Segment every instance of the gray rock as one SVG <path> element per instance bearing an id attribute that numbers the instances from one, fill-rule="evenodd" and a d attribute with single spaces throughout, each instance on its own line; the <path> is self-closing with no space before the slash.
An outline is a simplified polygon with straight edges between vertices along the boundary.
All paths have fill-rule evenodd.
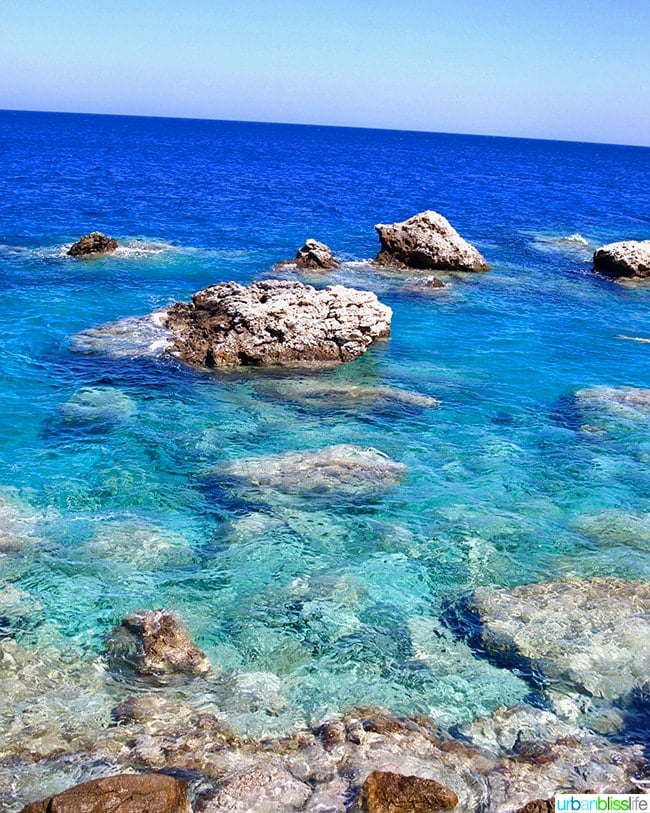
<path id="1" fill-rule="evenodd" d="M 341 494 L 352 494 L 378 490 L 398 483 L 406 471 L 406 467 L 373 448 L 365 448 L 349 444 L 341 444 L 314 451 L 301 451 L 234 460 L 219 468 L 220 473 L 246 481 L 256 487 L 262 487 L 290 493 L 320 493 L 335 492 Z"/>
<path id="2" fill-rule="evenodd" d="M 290 261 L 281 261 L 277 266 L 283 266 L 290 265 L 302 270 L 327 270 L 341 267 L 332 254 L 331 249 L 325 244 L 311 238 L 306 240 L 305 244 L 299 249 L 294 260 Z"/>
<path id="3" fill-rule="evenodd" d="M 638 241 L 631 240 L 618 242 L 605 245 L 596 250 L 593 257 L 594 268 L 604 275 L 617 280 L 638 280 L 650 277 L 650 240 Z"/>
<path id="4" fill-rule="evenodd" d="M 297 780 L 287 770 L 271 767 L 250 772 L 237 777 L 220 790 L 216 797 L 203 807 L 202 813 L 288 813 L 289 811 L 302 810 L 312 791 L 309 785 Z"/>
<path id="5" fill-rule="evenodd" d="M 490 270 L 487 262 L 476 248 L 462 238 L 443 216 L 433 211 L 429 210 L 418 214 L 405 221 L 391 224 L 379 224 L 375 226 L 381 242 L 381 250 L 375 261 L 381 264 L 405 266 L 409 268 L 480 272 Z"/>
<path id="6" fill-rule="evenodd" d="M 112 666 L 123 669 L 130 669 L 141 675 L 156 675 L 168 673 L 184 673 L 190 675 L 205 674 L 211 667 L 205 654 L 193 644 L 188 634 L 172 613 L 162 609 L 153 611 L 141 610 L 124 619 L 119 626 L 114 629 L 107 645 L 107 653 Z"/>
<path id="7" fill-rule="evenodd" d="M 118 242 L 113 238 L 108 237 L 100 232 L 92 232 L 80 238 L 80 240 L 73 244 L 67 252 L 69 256 L 78 257 L 82 258 L 109 254 L 113 253 L 118 247 Z"/>
<path id="8" fill-rule="evenodd" d="M 194 294 L 191 303 L 178 303 L 167 311 L 166 326 L 175 336 L 169 352 L 189 364 L 203 368 L 274 365 L 299 365 L 329 364 L 351 361 L 362 355 L 374 340 L 390 335 L 391 309 L 379 302 L 375 294 L 336 285 L 320 290 L 296 281 L 282 280 L 268 280 L 252 283 L 247 287 L 232 282 L 215 285 Z"/>
<path id="9" fill-rule="evenodd" d="M 650 666 L 650 584 L 614 579 L 596 578 L 527 585 L 512 589 L 494 590 L 480 587 L 473 593 L 472 606 L 480 620 L 482 642 L 489 654 L 501 661 L 523 660 L 531 670 L 557 686 L 609 700 L 623 699 L 647 684 Z"/>

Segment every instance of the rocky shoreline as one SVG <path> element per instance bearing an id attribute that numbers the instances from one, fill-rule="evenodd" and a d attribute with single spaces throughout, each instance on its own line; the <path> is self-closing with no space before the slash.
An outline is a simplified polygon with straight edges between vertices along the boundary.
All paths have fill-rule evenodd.
<path id="1" fill-rule="evenodd" d="M 141 781 L 148 812 L 249 813 L 332 813 L 455 810 L 470 813 L 508 813 L 544 809 L 556 792 L 601 793 L 643 792 L 650 774 L 645 742 L 625 727 L 629 706 L 648 694 L 648 627 L 650 620 L 648 584 L 617 579 L 573 580 L 496 590 L 479 589 L 454 610 L 456 622 L 450 621 L 458 635 L 471 637 L 476 653 L 494 660 L 501 668 L 521 670 L 523 662 L 537 703 L 521 703 L 446 731 L 428 717 L 399 717 L 380 709 L 351 710 L 342 716 L 299 728 L 289 735 L 255 740 L 236 735 L 219 709 L 226 684 L 237 694 L 242 680 L 224 681 L 173 614 L 163 610 L 134 612 L 108 635 L 105 654 L 96 664 L 78 665 L 77 686 L 102 692 L 113 701 L 109 720 L 75 734 L 63 721 L 60 729 L 36 728 L 17 715 L 0 750 L 5 762 L 0 784 L 18 768 L 67 773 L 74 764 L 76 775 L 118 776 L 127 773 L 127 778 L 98 783 L 96 813 L 111 810 L 121 792 L 133 794 Z M 24 651 L 9 639 L 0 644 L 0 677 L 21 681 L 29 693 L 26 678 L 48 654 Z M 84 811 L 83 799 L 95 792 L 95 785 L 22 808 L 23 813 L 57 810 L 73 813 Z M 20 810 L 11 800 L 38 796 L 37 786 L 0 796 L 6 810 Z M 60 677 L 61 685 L 70 678 L 62 660 Z M 263 687 L 257 703 L 273 702 Z"/>

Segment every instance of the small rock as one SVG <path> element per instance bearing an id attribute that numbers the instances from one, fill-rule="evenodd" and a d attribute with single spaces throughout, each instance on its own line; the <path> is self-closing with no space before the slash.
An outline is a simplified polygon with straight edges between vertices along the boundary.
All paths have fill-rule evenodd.
<path id="1" fill-rule="evenodd" d="M 432 813 L 454 809 L 458 803 L 458 797 L 453 791 L 434 780 L 382 771 L 373 771 L 364 782 L 359 799 L 359 806 L 362 813 Z"/>
<path id="2" fill-rule="evenodd" d="M 650 240 L 638 241 L 631 240 L 613 243 L 605 245 L 596 250 L 593 257 L 594 268 L 604 275 L 614 279 L 640 280 L 650 277 Z"/>
<path id="3" fill-rule="evenodd" d="M 85 257 L 109 254 L 113 253 L 118 247 L 118 241 L 109 237 L 100 232 L 92 232 L 80 238 L 78 242 L 74 243 L 67 252 L 69 256 L 78 257 Z"/>
<path id="4" fill-rule="evenodd" d="M 70 788 L 64 792 L 25 806 L 20 813 L 191 813 L 186 783 L 169 776 L 158 774 L 145 774 L 139 775 L 124 774 L 116 776 L 94 780 Z"/>
<path id="5" fill-rule="evenodd" d="M 281 261 L 278 266 L 292 265 L 304 270 L 327 270 L 340 267 L 339 263 L 334 258 L 330 248 L 325 244 L 311 238 L 306 240 L 305 244 L 299 249 L 294 260 L 290 261 Z"/>
<path id="6" fill-rule="evenodd" d="M 178 303 L 167 310 L 165 325 L 172 333 L 174 340 L 168 351 L 188 364 L 202 368 L 220 368 L 246 366 L 332 364 L 351 361 L 361 356 L 375 339 L 389 336 L 392 310 L 379 302 L 375 294 L 338 285 L 319 290 L 296 281 L 282 280 L 266 280 L 252 283 L 247 287 L 232 282 L 215 285 L 194 294 L 191 303 Z"/>
<path id="7" fill-rule="evenodd" d="M 130 669 L 141 675 L 154 675 L 169 673 L 184 673 L 190 675 L 205 674 L 211 667 L 205 654 L 192 643 L 187 632 L 170 612 L 160 609 L 155 611 L 139 610 L 122 621 L 113 631 L 107 647 L 107 654 L 113 667 Z"/>
<path id="8" fill-rule="evenodd" d="M 381 242 L 381 250 L 375 261 L 381 264 L 406 266 L 410 268 L 481 272 L 489 270 L 487 262 L 476 248 L 462 238 L 446 219 L 442 215 L 430 210 L 418 214 L 405 221 L 388 225 L 380 224 L 375 226 Z"/>

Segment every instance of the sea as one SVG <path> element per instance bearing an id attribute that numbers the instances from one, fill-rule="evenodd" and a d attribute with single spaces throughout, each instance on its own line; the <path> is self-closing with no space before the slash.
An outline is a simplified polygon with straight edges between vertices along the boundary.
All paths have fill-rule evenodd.
<path id="1" fill-rule="evenodd" d="M 620 396 L 650 387 L 650 344 L 650 301 L 650 285 L 620 285 L 595 274 L 591 255 L 604 242 L 650 238 L 650 148 L 450 134 L 241 122 L 0 111 L 0 654 L 0 751 L 8 760 L 38 728 L 53 747 L 76 726 L 105 731 L 122 684 L 101 666 L 110 631 L 134 610 L 166 608 L 177 614 L 213 664 L 221 704 L 240 736 L 276 735 L 361 707 L 432 718 L 452 727 L 531 697 L 531 686 L 519 673 L 503 670 L 475 652 L 444 623 L 446 610 L 476 589 L 599 576 L 650 580 L 650 398 Z M 392 333 L 355 362 L 324 370 L 196 371 L 146 345 L 134 320 L 220 281 L 247 283 L 280 274 L 317 286 L 340 284 L 371 290 L 393 310 Z M 401 482 L 344 489 L 243 489 L 217 472 L 226 462 L 292 451 L 316 451 L 339 443 L 369 447 L 406 466 Z M 447 288 L 428 289 L 417 274 L 380 271 L 369 262 L 380 249 L 374 224 L 400 221 L 428 208 L 442 213 L 489 261 L 489 273 L 440 275 Z M 343 266 L 325 275 L 273 269 L 312 236 L 328 244 Z M 65 255 L 72 242 L 96 229 L 117 238 L 121 246 L 113 256 L 82 262 Z M 203 683 L 198 704 L 212 702 Z"/>

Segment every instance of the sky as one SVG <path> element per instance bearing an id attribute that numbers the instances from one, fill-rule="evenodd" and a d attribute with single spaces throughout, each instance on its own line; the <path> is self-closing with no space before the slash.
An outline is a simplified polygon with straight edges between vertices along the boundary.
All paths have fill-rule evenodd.
<path id="1" fill-rule="evenodd" d="M 284 122 L 576 140 L 650 146 L 650 1 L 638 0 L 391 0 L 146 0 L 0 0 L 0 109 L 38 110 Z"/>

